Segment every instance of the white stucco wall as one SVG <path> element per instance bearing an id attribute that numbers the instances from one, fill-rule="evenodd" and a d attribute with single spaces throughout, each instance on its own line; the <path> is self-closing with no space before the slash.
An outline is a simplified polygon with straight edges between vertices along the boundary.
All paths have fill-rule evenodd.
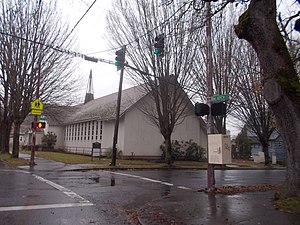
<path id="1" fill-rule="evenodd" d="M 123 154 L 128 156 L 132 154 L 132 153 L 137 156 L 161 156 L 162 153 L 159 147 L 163 142 L 164 140 L 157 126 L 150 122 L 146 115 L 137 108 L 135 107 L 129 110 L 126 114 L 124 124 L 125 129 L 124 136 L 124 147 Z M 172 140 L 184 141 L 188 141 L 191 139 L 198 144 L 207 150 L 207 137 L 206 130 L 200 126 L 200 120 L 196 115 L 191 114 L 184 119 L 181 123 L 176 126 L 174 131 L 172 135 Z"/>
<path id="2" fill-rule="evenodd" d="M 49 132 L 53 132 L 57 137 L 57 141 L 54 147 L 55 149 L 56 147 L 56 149 L 61 147 L 64 146 L 64 126 L 52 126 L 48 125 L 46 126 L 50 126 L 49 127 L 45 133 L 46 135 L 48 131 Z"/>
<path id="3" fill-rule="evenodd" d="M 205 149 L 207 149 L 207 133 L 205 129 L 201 126 L 201 122 L 199 118 L 195 115 L 192 114 L 185 117 L 183 122 L 176 126 L 172 135 L 172 140 L 185 141 L 187 141 L 192 140 Z"/>
<path id="4" fill-rule="evenodd" d="M 103 138 L 101 144 L 102 142 L 102 148 L 112 148 L 113 143 L 113 139 L 115 126 L 115 120 L 112 120 L 108 121 L 104 121 L 103 124 Z M 122 116 L 119 121 L 118 138 L 117 145 L 117 149 L 122 150 L 124 149 L 124 119 Z"/>
<path id="5" fill-rule="evenodd" d="M 147 118 L 141 111 L 136 108 L 133 108 L 127 112 L 125 118 L 124 146 L 123 155 L 131 155 L 132 153 L 137 156 L 160 156 L 162 151 L 158 148 L 163 142 L 163 138 L 158 129 L 155 125 L 151 124 Z"/>

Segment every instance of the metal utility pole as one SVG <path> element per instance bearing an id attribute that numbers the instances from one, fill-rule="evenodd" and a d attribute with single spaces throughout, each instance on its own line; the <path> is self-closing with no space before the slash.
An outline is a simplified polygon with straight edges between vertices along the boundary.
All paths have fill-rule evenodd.
<path id="1" fill-rule="evenodd" d="M 212 82 L 212 47 L 211 26 L 211 4 L 210 2 L 206 2 L 206 64 L 207 72 L 206 76 L 207 88 L 207 104 L 209 107 L 209 113 L 207 117 L 207 131 L 208 135 L 213 133 L 213 124 L 211 112 L 212 98 L 213 93 Z M 210 191 L 214 190 L 215 181 L 214 177 L 214 165 L 209 163 L 208 163 L 207 170 L 207 187 L 208 191 Z M 209 162 L 209 148 L 207 153 L 208 161 Z"/>
<path id="2" fill-rule="evenodd" d="M 37 124 L 37 120 L 38 116 L 36 115 L 34 115 L 34 118 L 32 132 L 32 144 L 31 149 L 30 164 L 29 162 L 30 167 L 32 167 L 36 165 L 35 163 L 35 159 L 36 141 L 36 136 Z M 41 70 L 41 57 L 39 60 L 38 76 L 37 85 L 36 95 L 36 99 L 39 99 L 40 95 L 40 88 Z M 43 48 L 40 48 L 40 52 L 41 50 Z"/>
<path id="3" fill-rule="evenodd" d="M 122 89 L 123 77 L 124 72 L 125 58 L 126 46 L 123 46 L 122 48 L 123 54 L 121 57 L 121 61 L 118 61 L 116 56 L 116 58 L 117 62 L 121 64 L 119 65 L 121 70 L 120 75 L 119 86 L 117 104 L 116 113 L 116 117 L 114 131 L 113 143 L 112 152 L 112 159 L 111 166 L 115 166 L 116 165 L 117 151 L 118 130 L 119 126 L 120 108 L 121 104 Z M 117 55 L 117 52 L 116 53 Z"/>

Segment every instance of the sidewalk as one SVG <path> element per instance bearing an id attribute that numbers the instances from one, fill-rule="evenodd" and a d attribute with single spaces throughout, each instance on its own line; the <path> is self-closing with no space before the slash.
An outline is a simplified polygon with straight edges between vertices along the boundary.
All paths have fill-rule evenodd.
<path id="1" fill-rule="evenodd" d="M 90 163 L 84 164 L 68 164 L 51 160 L 46 159 L 37 157 L 35 157 L 35 161 L 36 165 L 30 169 L 30 165 L 22 166 L 18 166 L 19 169 L 39 171 L 63 171 L 94 170 L 101 169 L 108 170 L 112 169 L 116 170 L 137 169 L 192 169 L 205 170 L 208 168 L 205 166 L 193 166 L 188 164 L 182 163 L 179 165 L 172 167 L 162 167 L 158 164 L 157 166 L 137 165 L 132 165 L 122 164 L 115 166 L 117 167 L 112 167 L 107 164 L 106 165 L 102 164 L 88 164 Z M 262 164 L 248 164 L 237 161 L 230 164 L 226 165 L 226 167 L 221 167 L 220 165 L 216 165 L 215 170 L 271 170 L 284 170 L 287 168 L 280 166 L 276 165 L 272 165 L 270 168 L 266 167 Z M 18 157 L 26 159 L 29 161 L 31 156 L 28 154 L 20 153 Z"/>
<path id="2" fill-rule="evenodd" d="M 32 168 L 31 169 L 29 165 L 25 166 L 18 166 L 19 169 L 34 171 L 66 171 L 79 170 L 83 170 L 89 167 L 95 166 L 95 164 L 67 164 L 46 159 L 37 157 L 35 157 L 35 161 L 36 165 Z M 30 155 L 21 153 L 20 152 L 19 157 L 22 158 L 27 159 L 29 162 L 30 158 Z"/>

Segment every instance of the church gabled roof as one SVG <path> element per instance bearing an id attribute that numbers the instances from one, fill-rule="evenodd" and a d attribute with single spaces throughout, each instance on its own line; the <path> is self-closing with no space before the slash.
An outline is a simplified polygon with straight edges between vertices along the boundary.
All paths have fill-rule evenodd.
<path id="1" fill-rule="evenodd" d="M 108 120 L 115 119 L 116 115 L 116 111 L 118 92 L 112 94 L 95 99 L 90 101 L 86 103 L 75 106 L 75 110 L 64 119 L 64 124 L 77 123 L 86 121 L 97 120 Z M 120 115 L 121 115 L 138 101 L 147 94 L 145 90 L 140 86 L 136 86 L 122 91 L 121 105 L 120 108 Z"/>

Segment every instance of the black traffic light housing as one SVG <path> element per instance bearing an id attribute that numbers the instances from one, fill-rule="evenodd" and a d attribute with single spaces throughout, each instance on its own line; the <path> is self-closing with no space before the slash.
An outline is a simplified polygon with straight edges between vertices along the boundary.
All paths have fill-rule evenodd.
<path id="1" fill-rule="evenodd" d="M 115 58 L 116 62 L 115 60 L 115 65 L 117 66 L 117 70 L 119 70 L 123 68 L 125 63 L 125 49 L 123 46 L 123 48 L 115 52 L 116 56 Z"/>
<path id="2" fill-rule="evenodd" d="M 211 108 L 211 115 L 213 116 L 217 116 L 226 115 L 226 103 L 222 102 L 218 102 L 220 103 L 212 103 Z"/>
<path id="3" fill-rule="evenodd" d="M 36 122 L 38 123 L 32 122 L 32 129 L 36 128 L 39 129 L 44 129 L 46 127 L 46 123 L 44 122 Z"/>
<path id="4" fill-rule="evenodd" d="M 164 34 L 160 34 L 159 36 L 155 37 L 155 41 L 154 48 L 155 48 L 154 53 L 155 54 L 161 57 L 164 57 Z"/>
<path id="5" fill-rule="evenodd" d="M 217 116 L 226 115 L 226 103 L 222 102 L 217 102 L 219 103 L 212 103 L 211 106 L 211 115 L 213 116 Z M 209 115 L 209 107 L 208 105 L 203 103 L 198 103 L 198 101 L 195 105 L 195 113 L 198 117 L 199 116 Z"/>
<path id="6" fill-rule="evenodd" d="M 208 105 L 203 103 L 198 103 L 198 101 L 195 105 L 195 113 L 197 116 L 201 116 L 208 115 L 209 113 L 209 107 Z"/>

